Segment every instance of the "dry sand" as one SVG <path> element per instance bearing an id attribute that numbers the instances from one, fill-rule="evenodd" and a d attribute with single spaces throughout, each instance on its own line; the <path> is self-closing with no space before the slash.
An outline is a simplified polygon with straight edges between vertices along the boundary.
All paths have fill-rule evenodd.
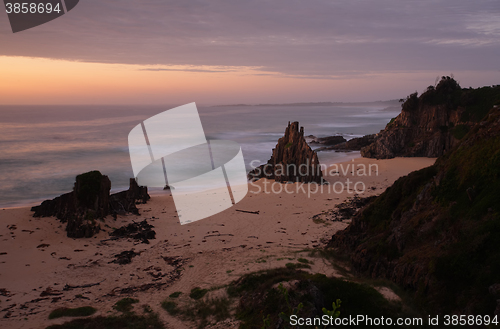
<path id="1" fill-rule="evenodd" d="M 119 216 L 116 221 L 109 217 L 101 226 L 106 230 L 89 239 L 67 239 L 63 224 L 54 218 L 33 218 L 30 208 L 0 209 L 0 328 L 41 328 L 71 320 L 67 318 L 48 320 L 49 312 L 60 307 L 93 306 L 98 309 L 97 316 L 115 314 L 112 305 L 124 297 L 138 298 L 141 304 L 148 304 L 170 328 L 195 328 L 195 323 L 179 321 L 160 308 L 160 302 L 175 291 L 182 291 L 181 300 L 186 298 L 193 287 L 210 288 L 227 284 L 244 274 L 259 270 L 280 267 L 300 257 L 308 258 L 305 248 L 322 247 L 335 232 L 346 227 L 348 222 L 314 223 L 310 217 L 331 209 L 354 195 L 352 191 L 334 192 L 333 185 L 338 189 L 348 179 L 365 184 L 366 190 L 360 197 L 380 194 L 398 178 L 415 170 L 434 164 L 435 158 L 400 158 L 385 160 L 359 158 L 329 168 L 330 191 L 325 184 L 321 193 L 316 184 L 305 185 L 303 190 L 296 184 L 279 184 L 262 179 L 250 186 L 248 195 L 235 206 L 214 216 L 186 225 L 179 224 L 172 198 L 169 194 L 154 196 L 147 204 L 139 206 L 141 215 Z M 144 219 L 155 226 L 156 238 L 148 245 L 129 239 L 102 241 L 109 238 L 108 231 L 126 224 Z M 130 264 L 122 265 L 111 263 L 115 254 L 132 249 L 139 253 Z M 316 257 L 311 271 L 332 275 L 338 275 L 331 265 Z M 372 163 L 372 176 L 360 176 L 363 165 L 367 168 Z M 91 287 L 63 290 L 65 285 L 78 286 L 98 283 Z M 271 188 L 277 191 L 285 186 L 289 192 L 273 193 Z M 236 210 L 259 211 L 259 214 L 243 213 Z M 223 327 L 235 327 L 237 323 L 229 321 Z M 374 164 L 378 165 L 378 176 L 376 174 Z M 353 176 L 351 171 L 353 164 L 356 169 Z M 223 293 L 221 289 L 211 294 Z M 338 170 L 338 176 L 333 173 Z"/>

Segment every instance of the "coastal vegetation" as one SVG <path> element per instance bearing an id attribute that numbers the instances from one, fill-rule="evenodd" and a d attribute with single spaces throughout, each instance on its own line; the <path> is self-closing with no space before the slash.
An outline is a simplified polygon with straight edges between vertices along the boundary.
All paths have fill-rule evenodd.
<path id="1" fill-rule="evenodd" d="M 79 318 L 59 325 L 51 325 L 45 329 L 135 329 L 165 329 L 164 325 L 156 313 L 152 312 L 151 308 L 147 305 L 143 305 L 142 314 L 136 314 L 133 310 L 133 305 L 140 301 L 132 298 L 124 298 L 115 303 L 114 309 L 122 313 L 120 315 L 100 316 L 83 318 Z M 82 307 L 74 309 L 57 309 L 51 313 L 52 318 L 64 316 L 71 316 L 78 317 L 93 315 L 97 310 L 91 307 Z"/>
<path id="2" fill-rule="evenodd" d="M 240 328 L 261 328 L 266 321 L 268 328 L 275 328 L 279 323 L 285 328 L 290 327 L 280 314 L 285 315 L 288 322 L 291 315 L 297 315 L 301 317 L 321 317 L 328 309 L 333 315 L 332 304 L 340 305 L 337 300 L 341 301 L 340 313 L 339 317 L 344 318 L 361 314 L 373 317 L 396 317 L 404 315 L 407 311 L 401 302 L 392 302 L 387 300 L 371 286 L 346 280 L 289 268 L 277 268 L 248 274 L 230 284 L 227 290 L 229 296 L 238 297 L 239 302 L 235 312 L 236 318 L 241 321 Z"/>
<path id="3" fill-rule="evenodd" d="M 110 316 L 106 317 L 100 316 L 89 318 L 78 319 L 59 325 L 51 325 L 45 329 L 125 329 L 164 329 L 165 327 L 154 312 L 146 315 L 126 314 L 115 316 Z"/>
<path id="4" fill-rule="evenodd" d="M 133 304 L 137 303 L 140 301 L 138 299 L 130 298 L 131 297 L 127 297 L 120 300 L 115 304 L 113 308 L 118 311 L 121 312 L 126 313 L 131 312 L 132 308 L 133 308 Z"/>
<path id="5" fill-rule="evenodd" d="M 459 89 L 452 79 L 445 78 L 435 89 L 430 89 L 418 99 L 426 104 L 445 103 L 452 107 L 474 98 L 476 105 L 465 109 L 466 116 L 479 123 L 452 127 L 460 142 L 436 161 L 435 165 L 412 173 L 399 179 L 362 212 L 354 217 L 351 226 L 333 236 L 330 246 L 347 255 L 356 270 L 368 276 L 390 279 L 413 293 L 420 309 L 429 314 L 441 313 L 480 314 L 498 314 L 500 305 L 496 302 L 500 296 L 500 207 L 497 199 L 500 193 L 500 109 L 496 105 L 500 100 L 500 86 L 486 87 L 473 90 Z M 406 108 L 410 109 L 416 99 L 412 98 Z"/>

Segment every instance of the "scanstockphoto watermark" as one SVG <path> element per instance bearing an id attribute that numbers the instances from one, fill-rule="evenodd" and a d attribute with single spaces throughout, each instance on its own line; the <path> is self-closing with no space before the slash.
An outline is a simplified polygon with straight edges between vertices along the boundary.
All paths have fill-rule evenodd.
<path id="1" fill-rule="evenodd" d="M 378 164 L 374 164 L 354 163 L 354 159 L 349 163 L 340 163 L 329 166 L 322 164 L 318 166 L 311 166 L 307 163 L 298 166 L 293 164 L 286 165 L 278 164 L 274 166 L 267 164 L 261 165 L 260 160 L 253 160 L 250 164 L 255 175 L 269 179 L 258 183 L 252 179 L 250 182 L 251 188 L 250 193 L 257 194 L 261 193 L 270 194 L 279 194 L 284 192 L 288 194 L 301 193 L 305 194 L 309 197 L 312 195 L 325 193 L 348 194 L 361 194 L 367 191 L 367 187 L 364 178 L 379 175 L 379 169 Z M 333 182 L 329 182 L 324 178 L 324 184 L 303 182 L 300 177 L 320 177 L 322 173 L 325 177 L 329 177 L 337 180 Z M 280 176 L 292 177 L 296 178 L 285 183 L 279 182 L 271 179 Z"/>
<path id="2" fill-rule="evenodd" d="M 423 319 L 418 317 L 410 318 L 398 318 L 394 319 L 382 316 L 373 318 L 366 315 L 349 316 L 349 317 L 340 318 L 327 315 L 323 315 L 321 318 L 317 317 L 313 318 L 302 318 L 295 315 L 291 315 L 289 322 L 291 326 L 340 326 L 358 326 L 363 325 L 371 327 L 388 326 L 417 326 L 421 327 L 424 323 Z"/>

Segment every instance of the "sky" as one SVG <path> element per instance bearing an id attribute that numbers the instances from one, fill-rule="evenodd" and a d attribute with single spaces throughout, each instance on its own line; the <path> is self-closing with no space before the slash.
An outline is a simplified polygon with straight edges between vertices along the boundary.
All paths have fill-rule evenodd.
<path id="1" fill-rule="evenodd" d="M 0 11 L 0 104 L 165 104 L 197 102 L 201 104 L 274 103 L 341 101 L 372 101 L 402 98 L 416 91 L 422 92 L 440 76 L 453 74 L 462 87 L 476 87 L 500 83 L 500 0 L 436 0 L 432 1 L 374 0 L 182 0 L 82 0 L 72 11 L 53 21 L 22 32 L 12 33 L 6 13 Z"/>

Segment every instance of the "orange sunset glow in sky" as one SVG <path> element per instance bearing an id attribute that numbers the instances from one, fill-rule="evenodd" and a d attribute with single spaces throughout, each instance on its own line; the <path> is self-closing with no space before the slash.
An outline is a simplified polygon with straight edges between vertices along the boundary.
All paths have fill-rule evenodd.
<path id="1" fill-rule="evenodd" d="M 413 72 L 376 74 L 334 79 L 334 77 L 317 79 L 289 76 L 274 72 L 265 75 L 251 67 L 189 67 L 183 66 L 155 67 L 138 65 L 91 63 L 23 57 L 4 57 L 0 58 L 0 99 L 2 104 L 22 105 L 51 104 L 160 104 L 183 103 L 195 101 L 212 105 L 220 103 L 238 103 L 275 102 L 279 103 L 317 101 L 364 101 L 383 100 L 374 98 L 374 94 L 385 94 L 386 100 L 405 96 L 397 93 L 401 90 L 401 82 L 410 92 L 413 84 L 424 85 L 435 78 L 435 72 Z M 470 76 L 476 78 L 478 83 L 482 79 L 494 80 L 497 72 L 483 73 L 466 72 Z M 385 93 L 392 88 L 394 93 Z M 367 91 L 365 96 L 360 90 Z"/>
<path id="2" fill-rule="evenodd" d="M 218 0 L 176 1 L 153 1 L 83 0 L 68 14 L 42 25 L 13 34 L 5 12 L 0 12 L 0 104 L 177 104 L 195 101 L 201 104 L 269 103 L 374 101 L 403 98 L 425 86 L 433 85 L 438 77 L 453 74 L 462 87 L 491 85 L 500 83 L 500 22 L 500 4 L 496 1 L 447 0 L 438 3 L 423 1 L 409 3 L 395 0 L 377 1 L 268 1 L 260 0 L 240 2 Z"/>

